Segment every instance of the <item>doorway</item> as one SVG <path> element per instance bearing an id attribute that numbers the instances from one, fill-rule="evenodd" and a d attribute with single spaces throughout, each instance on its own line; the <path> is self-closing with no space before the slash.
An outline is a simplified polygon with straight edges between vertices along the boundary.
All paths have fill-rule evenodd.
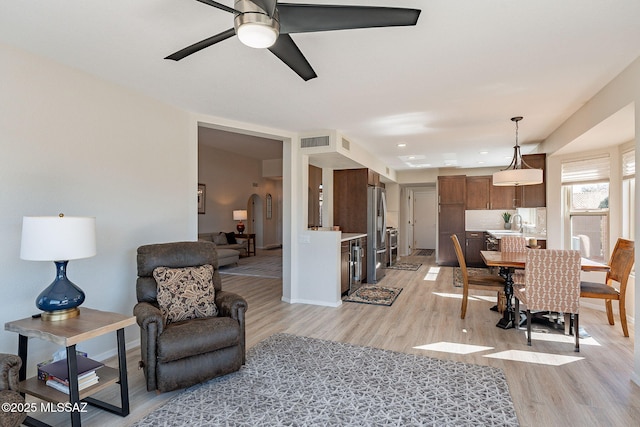
<path id="1" fill-rule="evenodd" d="M 436 188 L 422 188 L 413 192 L 413 245 L 413 249 L 436 249 L 437 213 L 436 192 Z"/>
<path id="2" fill-rule="evenodd" d="M 254 193 L 249 198 L 247 205 L 247 218 L 248 226 L 246 232 L 248 234 L 255 234 L 255 243 L 256 247 L 263 247 L 263 201 L 261 197 Z"/>

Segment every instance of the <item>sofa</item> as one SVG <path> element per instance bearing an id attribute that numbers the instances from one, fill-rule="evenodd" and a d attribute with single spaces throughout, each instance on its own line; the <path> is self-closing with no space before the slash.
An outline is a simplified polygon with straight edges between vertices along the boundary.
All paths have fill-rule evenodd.
<path id="1" fill-rule="evenodd" d="M 248 239 L 236 238 L 234 232 L 229 232 L 213 231 L 215 232 L 201 233 L 198 236 L 198 241 L 205 241 L 215 243 L 218 249 L 232 249 L 238 251 L 241 257 L 248 256 Z M 225 265 L 221 263 L 219 258 L 219 266 Z"/>
<path id="2" fill-rule="evenodd" d="M 18 426 L 23 422 L 27 415 L 24 411 L 25 400 L 18 391 L 18 383 L 19 373 L 22 363 L 21 359 L 16 355 L 2 353 L 0 356 L 0 401 L 3 405 L 3 409 L 0 413 L 0 426 L 5 426 L 9 427 Z M 4 409 L 4 404 L 12 405 L 16 405 L 20 410 L 9 411 Z"/>

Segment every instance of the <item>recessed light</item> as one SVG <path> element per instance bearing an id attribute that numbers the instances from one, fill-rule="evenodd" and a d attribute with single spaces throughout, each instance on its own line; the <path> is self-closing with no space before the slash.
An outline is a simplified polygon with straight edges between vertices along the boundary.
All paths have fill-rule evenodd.
<path id="1" fill-rule="evenodd" d="M 398 142 L 397 147 L 402 148 L 406 147 L 407 144 L 405 143 L 399 143 Z"/>
<path id="2" fill-rule="evenodd" d="M 488 154 L 490 152 L 486 151 L 480 151 L 479 154 L 484 155 Z"/>
<path id="3" fill-rule="evenodd" d="M 417 157 L 413 156 L 409 156 L 410 161 L 411 160 L 413 160 Z"/>
<path id="4" fill-rule="evenodd" d="M 485 162 L 483 161 L 479 161 L 476 163 L 481 164 L 485 164 Z"/>

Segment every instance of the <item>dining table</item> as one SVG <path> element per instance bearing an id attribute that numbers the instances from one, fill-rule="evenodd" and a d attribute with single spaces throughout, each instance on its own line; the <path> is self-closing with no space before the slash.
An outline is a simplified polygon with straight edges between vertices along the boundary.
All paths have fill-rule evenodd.
<path id="1" fill-rule="evenodd" d="M 515 315 L 511 300 L 513 295 L 513 272 L 517 269 L 526 269 L 526 252 L 488 251 L 481 251 L 481 256 L 485 264 L 490 267 L 500 267 L 500 276 L 505 280 L 505 287 L 506 307 L 503 313 L 503 316 L 495 326 L 505 329 L 516 328 Z M 607 272 L 610 268 L 608 265 L 584 258 L 581 258 L 581 271 L 596 271 Z M 544 249 L 530 249 L 533 250 L 546 250 Z"/>

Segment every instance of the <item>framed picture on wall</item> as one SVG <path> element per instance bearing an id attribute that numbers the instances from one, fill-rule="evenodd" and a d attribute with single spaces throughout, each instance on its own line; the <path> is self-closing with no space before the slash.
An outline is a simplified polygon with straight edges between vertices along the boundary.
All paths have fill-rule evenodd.
<path id="1" fill-rule="evenodd" d="M 205 206 L 206 192 L 206 188 L 205 184 L 198 184 L 197 197 L 198 214 L 205 214 Z"/>
<path id="2" fill-rule="evenodd" d="M 271 219 L 272 217 L 272 198 L 271 194 L 267 193 L 266 198 L 266 217 L 267 219 Z"/>

